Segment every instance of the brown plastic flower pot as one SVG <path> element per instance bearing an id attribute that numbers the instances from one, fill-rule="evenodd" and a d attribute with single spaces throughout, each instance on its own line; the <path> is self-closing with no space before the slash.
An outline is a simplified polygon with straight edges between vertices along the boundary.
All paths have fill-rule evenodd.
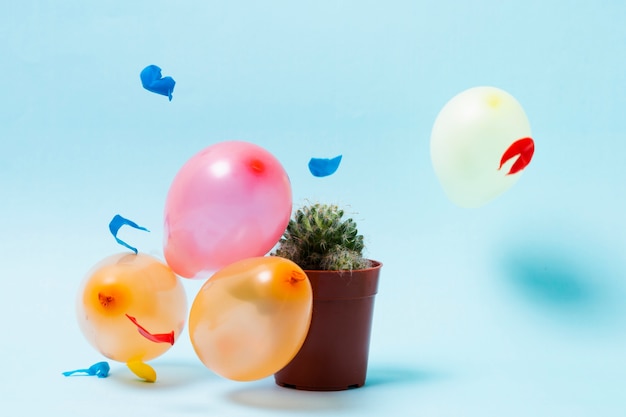
<path id="1" fill-rule="evenodd" d="M 311 283 L 313 292 L 313 314 L 308 334 L 300 351 L 288 365 L 275 374 L 275 381 L 279 386 L 304 390 L 321 391 L 335 391 L 361 387 L 365 384 L 375 295 L 377 293 L 379 274 L 382 263 L 372 260 L 372 268 L 350 271 L 305 271 Z"/>

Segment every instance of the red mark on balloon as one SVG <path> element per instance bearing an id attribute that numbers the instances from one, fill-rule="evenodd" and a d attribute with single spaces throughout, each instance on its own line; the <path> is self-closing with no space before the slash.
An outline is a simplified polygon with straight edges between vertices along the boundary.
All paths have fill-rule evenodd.
<path id="1" fill-rule="evenodd" d="M 531 161 L 534 151 L 534 143 L 533 139 L 529 137 L 525 137 L 514 142 L 503 154 L 500 162 L 499 171 L 505 163 L 514 157 L 518 156 L 517 160 L 513 164 L 507 174 L 508 175 L 514 174 L 524 169 Z"/>
<path id="2" fill-rule="evenodd" d="M 144 328 L 137 322 L 136 318 L 126 314 L 126 315 L 130 320 L 132 322 L 136 325 L 139 333 L 147 339 L 153 342 L 158 343 L 170 343 L 172 346 L 174 343 L 174 333 L 173 329 L 170 333 L 162 334 L 153 334 L 148 331 Z"/>
<path id="3" fill-rule="evenodd" d="M 250 163 L 250 167 L 254 173 L 259 174 L 263 173 L 265 169 L 265 165 L 262 160 L 257 159 L 253 159 Z"/>

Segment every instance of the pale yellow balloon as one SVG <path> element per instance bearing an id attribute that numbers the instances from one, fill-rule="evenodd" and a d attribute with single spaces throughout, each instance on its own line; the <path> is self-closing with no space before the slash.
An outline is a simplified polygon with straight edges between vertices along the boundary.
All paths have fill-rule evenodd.
<path id="1" fill-rule="evenodd" d="M 300 349 L 308 332 L 312 310 L 312 291 L 310 283 L 304 272 L 298 265 L 284 258 L 271 256 L 246 259 L 232 264 L 220 270 L 203 285 L 192 304 L 189 320 L 189 330 L 191 341 L 196 353 L 205 366 L 221 376 L 238 381 L 250 381 L 270 376 L 287 365 Z"/>
<path id="2" fill-rule="evenodd" d="M 168 350 L 181 333 L 185 323 L 187 311 L 186 294 L 180 280 L 166 264 L 146 254 L 121 253 L 104 259 L 89 271 L 80 288 L 77 300 L 77 317 L 80 328 L 88 341 L 105 356 L 113 360 L 125 363 L 146 361 L 159 356 Z"/>
<path id="3" fill-rule="evenodd" d="M 462 207 L 477 207 L 482 206 L 510 188 L 518 181 L 521 172 L 511 173 L 511 167 L 516 163 L 516 158 L 510 158 L 500 167 L 504 153 L 518 140 L 531 137 L 531 131 L 528 119 L 520 103 L 509 93 L 494 87 L 476 87 L 464 91 L 451 99 L 442 109 L 438 115 L 433 126 L 431 136 L 431 157 L 434 170 L 446 194 L 452 202 Z"/>

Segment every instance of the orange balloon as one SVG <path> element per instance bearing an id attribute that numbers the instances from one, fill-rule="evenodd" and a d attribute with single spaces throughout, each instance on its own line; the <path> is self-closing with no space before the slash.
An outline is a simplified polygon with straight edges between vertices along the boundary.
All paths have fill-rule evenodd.
<path id="1" fill-rule="evenodd" d="M 145 254 L 122 253 L 105 258 L 90 270 L 82 283 L 77 300 L 77 317 L 80 328 L 88 341 L 107 358 L 122 362 L 138 362 L 150 360 L 161 355 L 170 348 L 183 329 L 186 317 L 187 307 L 186 295 L 180 279 L 172 271 L 169 267 L 155 258 Z"/>
<path id="2" fill-rule="evenodd" d="M 312 310 L 312 289 L 306 274 L 298 265 L 289 260 L 279 257 L 272 256 L 245 259 L 226 266 L 213 275 L 201 288 L 192 305 L 189 320 L 189 331 L 192 344 L 198 356 L 205 366 L 221 376 L 238 381 L 249 381 L 264 378 L 273 374 L 287 365 L 300 349 L 308 332 Z"/>

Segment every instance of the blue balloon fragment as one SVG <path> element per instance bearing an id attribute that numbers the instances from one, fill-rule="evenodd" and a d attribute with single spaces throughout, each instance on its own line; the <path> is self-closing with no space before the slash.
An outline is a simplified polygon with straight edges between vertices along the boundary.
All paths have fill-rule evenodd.
<path id="1" fill-rule="evenodd" d="M 170 102 L 172 99 L 172 93 L 174 89 L 175 83 L 174 79 L 170 76 L 162 77 L 161 72 L 161 68 L 155 65 L 149 65 L 141 71 L 140 76 L 141 81 L 144 88 L 149 91 L 158 94 L 163 95 L 168 97 Z"/>
<path id="2" fill-rule="evenodd" d="M 67 377 L 77 373 L 83 373 L 89 376 L 96 376 L 99 378 L 105 378 L 109 375 L 110 367 L 107 362 L 99 362 L 86 369 L 80 369 L 71 371 L 63 372 L 63 375 Z"/>
<path id="3" fill-rule="evenodd" d="M 312 175 L 316 177 L 323 177 L 331 175 L 336 172 L 340 164 L 343 155 L 337 155 L 339 156 L 330 159 L 324 158 L 311 158 L 308 164 L 309 169 Z"/>
<path id="4" fill-rule="evenodd" d="M 122 226 L 127 225 L 139 230 L 141 230 L 149 232 L 149 230 L 136 224 L 136 223 L 117 214 L 113 218 L 109 224 L 110 231 L 116 240 L 119 244 L 126 247 L 131 250 L 137 255 L 137 249 L 129 245 L 117 237 L 117 233 Z"/>

